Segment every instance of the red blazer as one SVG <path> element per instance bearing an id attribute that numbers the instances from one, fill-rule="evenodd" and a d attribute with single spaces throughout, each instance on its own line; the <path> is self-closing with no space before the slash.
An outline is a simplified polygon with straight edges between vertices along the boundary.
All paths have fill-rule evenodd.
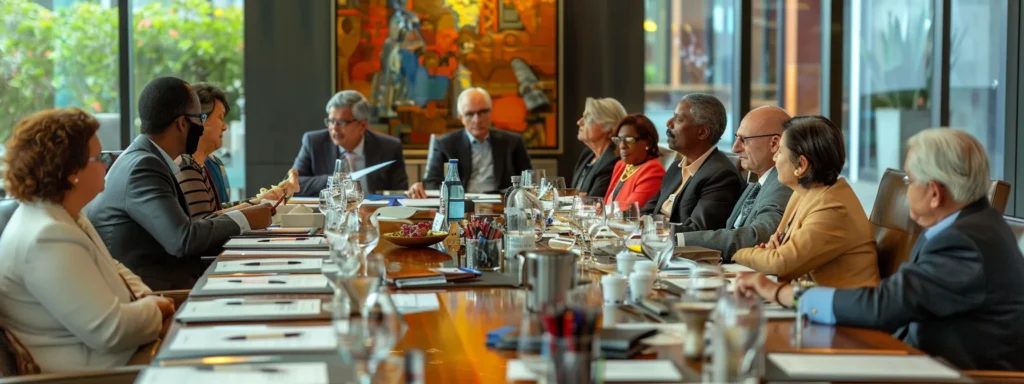
<path id="1" fill-rule="evenodd" d="M 662 181 L 665 174 L 665 170 L 657 158 L 647 160 L 647 161 L 641 165 L 640 169 L 625 181 L 614 201 L 618 201 L 622 205 L 625 203 L 637 202 L 641 208 L 653 197 L 658 194 L 661 188 Z M 605 198 L 605 204 L 612 204 L 611 197 L 625 168 L 625 163 L 620 159 L 615 165 L 611 181 L 608 187 Z"/>

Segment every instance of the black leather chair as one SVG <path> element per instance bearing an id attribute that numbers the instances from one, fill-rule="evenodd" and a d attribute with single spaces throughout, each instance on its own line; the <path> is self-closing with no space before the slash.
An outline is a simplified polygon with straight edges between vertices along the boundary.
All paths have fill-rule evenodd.
<path id="1" fill-rule="evenodd" d="M 5 229 L 11 218 L 19 205 L 18 201 L 14 199 L 2 199 L 0 202 L 0 234 Z"/>

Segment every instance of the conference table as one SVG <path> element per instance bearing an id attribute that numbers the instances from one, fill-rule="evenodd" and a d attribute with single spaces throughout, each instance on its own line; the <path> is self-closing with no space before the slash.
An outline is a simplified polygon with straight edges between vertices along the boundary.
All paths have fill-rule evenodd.
<path id="1" fill-rule="evenodd" d="M 492 350 L 485 345 L 486 335 L 489 331 L 506 326 L 519 326 L 526 293 L 523 289 L 486 287 L 460 288 L 456 286 L 442 290 L 428 289 L 402 290 L 418 293 L 437 293 L 440 310 L 403 315 L 409 329 L 391 352 L 396 357 L 410 350 L 421 350 L 425 356 L 424 375 L 427 383 L 482 383 L 505 382 L 507 362 L 515 358 L 515 353 Z M 808 324 L 802 331 L 802 345 L 793 345 L 793 320 L 769 320 L 767 327 L 766 353 L 784 352 L 818 354 L 870 354 L 918 355 L 923 353 L 880 331 L 849 327 Z M 455 262 L 452 256 L 431 248 L 400 248 L 382 239 L 374 251 L 384 255 L 390 271 L 397 266 L 403 269 L 411 269 L 450 266 Z M 672 359 L 687 381 L 699 381 L 701 363 L 681 357 L 681 346 L 669 347 L 653 347 L 638 359 Z M 270 323 L 282 325 L 328 325 L 330 319 Z M 257 295 L 250 298 L 316 297 L 329 301 L 331 295 Z M 645 321 L 641 313 L 621 313 L 620 321 Z M 174 365 L 175 361 L 161 359 L 164 345 L 156 353 L 153 365 Z M 500 205 L 478 205 L 478 212 L 501 213 Z M 170 340 L 185 324 L 174 322 L 163 340 Z M 432 219 L 432 212 L 421 212 L 410 219 L 414 221 Z M 397 228 L 398 223 L 381 222 L 381 233 Z M 206 364 L 239 361 L 228 359 L 206 359 L 199 362 Z M 586 277 L 596 282 L 601 272 L 589 271 Z M 220 254 L 218 261 L 241 257 Z M 597 290 L 596 299 L 600 301 L 599 284 L 589 284 Z M 376 207 L 362 207 L 364 214 L 372 212 Z M 519 272 L 505 271 L 511 275 Z"/>

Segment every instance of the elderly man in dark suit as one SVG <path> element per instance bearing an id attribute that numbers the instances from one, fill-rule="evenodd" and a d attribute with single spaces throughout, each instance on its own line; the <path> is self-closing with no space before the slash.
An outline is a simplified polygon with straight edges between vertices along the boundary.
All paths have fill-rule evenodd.
<path id="1" fill-rule="evenodd" d="M 961 369 L 976 370 L 1024 370 L 1024 278 L 1024 259 L 1011 230 L 999 211 L 991 207 L 986 197 L 989 183 L 989 166 L 984 147 L 966 132 L 945 128 L 924 130 L 909 140 L 906 164 L 907 200 L 911 218 L 925 229 L 911 251 L 911 258 L 893 275 L 883 280 L 878 287 L 840 290 L 826 287 L 817 287 L 804 290 L 788 285 L 779 285 L 758 274 L 746 275 L 737 282 L 738 291 L 747 295 L 758 294 L 787 306 L 799 301 L 800 310 L 815 322 L 873 328 L 893 332 L 906 343 L 927 353 L 944 358 Z"/>
<path id="2" fill-rule="evenodd" d="M 178 168 L 173 159 L 196 151 L 206 115 L 202 114 L 199 99 L 188 83 L 172 76 L 154 79 L 141 92 L 138 103 L 142 134 L 121 154 L 107 172 L 104 191 L 93 200 L 87 209 L 89 219 L 113 256 L 140 277 L 153 290 L 190 289 L 204 270 L 199 256 L 216 254 L 226 241 L 245 230 L 266 228 L 271 222 L 271 207 L 263 204 L 201 219 L 190 218 L 187 203 L 175 177 Z"/>
<path id="3" fill-rule="evenodd" d="M 777 229 L 792 193 L 791 189 L 779 182 L 773 158 L 780 147 L 784 123 L 791 118 L 783 109 L 773 106 L 764 106 L 751 111 L 742 120 L 736 134 L 736 139 L 733 145 L 733 152 L 738 154 L 742 168 L 749 171 L 756 180 L 749 183 L 722 229 L 676 233 L 677 246 L 699 246 L 722 251 L 723 262 L 730 262 L 732 256 L 738 249 L 752 247 L 769 241 L 770 237 Z"/>
<path id="4" fill-rule="evenodd" d="M 328 102 L 326 108 L 328 115 L 323 121 L 328 128 L 305 133 L 302 140 L 302 146 L 292 166 L 297 171 L 300 187 L 299 196 L 317 196 L 327 185 L 327 177 L 334 174 L 336 161 L 340 159 L 349 162 L 353 171 L 357 171 L 378 164 L 394 160 L 391 164 L 359 179 L 363 185 L 365 194 L 381 190 L 404 190 L 408 188 L 408 182 L 401 142 L 396 138 L 368 129 L 371 107 L 365 97 L 356 91 L 348 90 L 336 93 Z"/>
<path id="5" fill-rule="evenodd" d="M 491 115 L 492 101 L 487 92 L 481 88 L 468 88 L 461 93 L 457 101 L 459 114 L 466 129 L 448 133 L 438 138 L 429 157 L 426 175 L 421 183 L 415 183 L 406 194 L 418 198 L 426 197 L 425 189 L 438 189 L 444 179 L 443 165 L 451 159 L 459 159 L 459 176 L 467 193 L 495 193 L 511 187 L 511 176 L 520 175 L 523 170 L 533 169 L 522 136 L 491 128 Z"/>
<path id="6" fill-rule="evenodd" d="M 719 229 L 724 228 L 731 213 L 744 189 L 744 182 L 737 168 L 727 156 L 715 147 L 724 133 L 726 125 L 726 112 L 723 104 L 713 96 L 705 94 L 688 94 L 678 103 L 673 117 L 668 121 L 666 134 L 669 148 L 685 157 L 681 161 L 671 164 L 666 172 L 661 191 L 642 208 L 644 214 L 663 214 L 674 224 L 675 233 Z"/>

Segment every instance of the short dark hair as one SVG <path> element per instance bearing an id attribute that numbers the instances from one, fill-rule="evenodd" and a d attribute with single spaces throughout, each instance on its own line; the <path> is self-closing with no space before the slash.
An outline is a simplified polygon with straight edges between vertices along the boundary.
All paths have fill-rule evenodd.
<path id="1" fill-rule="evenodd" d="M 640 139 L 648 140 L 650 144 L 647 150 L 648 159 L 660 157 L 660 152 L 658 148 L 659 136 L 654 124 L 649 118 L 642 114 L 630 114 L 620 120 L 611 133 L 612 137 L 617 136 L 621 127 L 629 125 L 634 126 L 638 133 Z"/>
<path id="2" fill-rule="evenodd" d="M 709 140 L 713 147 L 718 143 L 724 134 L 727 123 L 727 115 L 725 107 L 723 103 L 713 95 L 700 93 L 692 93 L 684 96 L 682 100 L 690 103 L 692 107 L 690 111 L 693 121 L 697 125 L 707 127 L 710 131 Z"/>
<path id="3" fill-rule="evenodd" d="M 192 88 L 197 95 L 199 99 L 202 113 L 211 114 L 215 106 L 215 101 L 220 101 L 224 107 L 224 112 L 225 116 L 230 113 L 231 109 L 224 90 L 214 84 L 202 82 L 193 85 Z"/>
<path id="4" fill-rule="evenodd" d="M 67 179 L 88 165 L 90 154 L 90 141 L 101 125 L 94 117 L 78 108 L 67 109 L 49 109 L 27 116 L 16 123 L 11 137 L 7 143 L 4 159 L 8 166 L 4 181 L 7 192 L 14 198 L 24 202 L 39 200 L 61 204 L 66 194 L 75 186 Z"/>
<path id="5" fill-rule="evenodd" d="M 159 135 L 165 131 L 173 121 L 186 113 L 191 102 L 193 91 L 189 83 L 175 77 L 160 77 L 147 84 L 140 94 L 138 102 L 138 109 L 141 122 L 141 133 L 146 134 Z"/>
<path id="6" fill-rule="evenodd" d="M 808 162 L 808 170 L 806 174 L 798 179 L 799 184 L 805 188 L 809 188 L 818 182 L 827 186 L 835 184 L 845 164 L 846 155 L 844 138 L 841 130 L 825 116 L 813 116 L 797 116 L 784 123 L 785 144 L 790 153 L 790 160 L 793 164 L 798 165 L 800 156 L 804 156 Z"/>

